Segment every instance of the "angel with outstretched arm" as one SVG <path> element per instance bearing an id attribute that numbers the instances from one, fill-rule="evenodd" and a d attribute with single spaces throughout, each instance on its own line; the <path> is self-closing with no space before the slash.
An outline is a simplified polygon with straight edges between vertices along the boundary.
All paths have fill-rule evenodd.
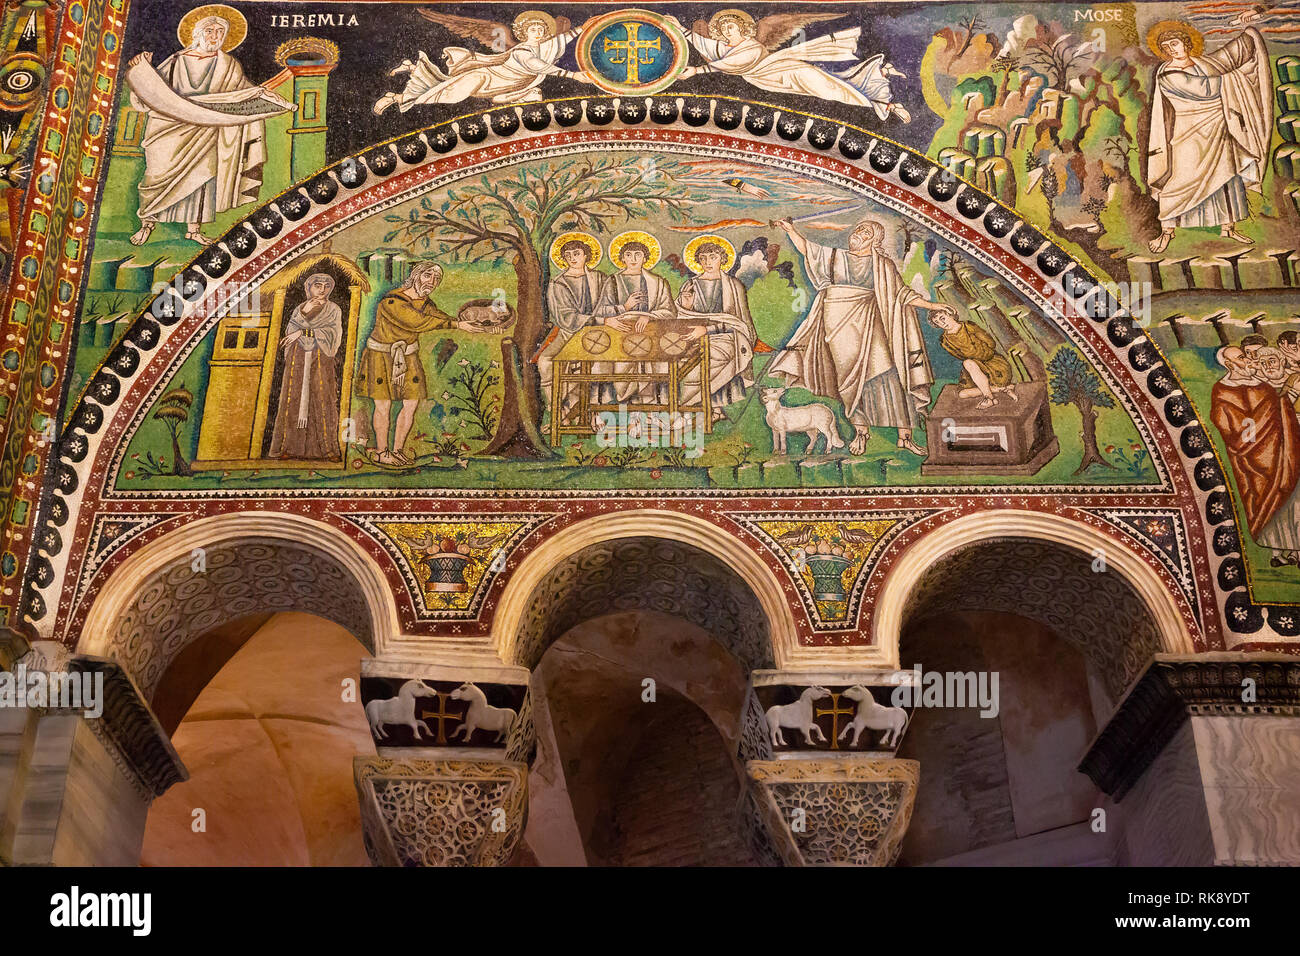
<path id="1" fill-rule="evenodd" d="M 715 72 L 737 76 L 761 90 L 808 96 L 849 105 L 872 107 L 882 120 L 891 114 L 910 122 L 910 114 L 891 100 L 887 75 L 901 75 L 878 56 L 864 62 L 857 57 L 861 27 L 848 28 L 781 48 L 781 44 L 801 35 L 809 24 L 842 18 L 843 13 L 772 14 L 757 21 L 743 11 L 733 9 L 717 12 L 709 21 L 698 20 L 689 31 L 677 19 L 669 17 L 685 33 L 691 46 L 708 62 L 688 68 L 682 73 L 682 79 Z M 820 67 L 819 63 L 847 63 L 845 70 L 833 73 Z"/>
<path id="2" fill-rule="evenodd" d="M 425 7 L 417 11 L 427 20 L 475 40 L 493 52 L 481 54 L 462 47 L 446 47 L 441 53 L 446 69 L 437 67 L 422 50 L 416 61 L 406 60 L 389 75 L 408 74 L 405 88 L 399 93 L 387 93 L 376 102 L 373 110 L 377 115 L 396 105 L 403 113 L 417 105 L 458 103 L 470 98 L 487 99 L 494 103 L 532 102 L 543 99 L 539 87 L 547 76 L 557 76 L 590 83 L 585 74 L 563 69 L 556 64 L 579 32 L 565 17 L 555 18 L 539 10 L 520 13 L 511 24 L 446 14 Z"/>

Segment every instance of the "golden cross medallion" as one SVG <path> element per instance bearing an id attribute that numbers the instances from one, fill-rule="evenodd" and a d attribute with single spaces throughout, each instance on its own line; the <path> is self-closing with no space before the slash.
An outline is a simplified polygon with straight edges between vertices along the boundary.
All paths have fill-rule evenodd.
<path id="1" fill-rule="evenodd" d="M 626 41 L 615 41 L 608 37 L 604 37 L 604 52 L 623 51 L 623 56 L 618 59 L 611 57 L 609 62 L 614 65 L 626 65 L 626 83 L 630 85 L 640 85 L 639 65 L 653 65 L 654 57 L 643 59 L 642 54 L 651 50 L 661 50 L 661 40 L 658 36 L 653 40 L 638 39 L 639 23 L 633 22 L 624 22 L 627 37 Z"/>

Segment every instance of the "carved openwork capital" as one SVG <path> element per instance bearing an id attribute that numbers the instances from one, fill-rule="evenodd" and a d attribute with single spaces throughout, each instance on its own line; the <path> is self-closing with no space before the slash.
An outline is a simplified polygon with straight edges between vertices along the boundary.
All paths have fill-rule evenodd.
<path id="1" fill-rule="evenodd" d="M 911 817 L 919 780 L 920 765 L 917 761 L 849 756 L 825 759 L 750 760 L 746 765 L 749 786 L 741 809 L 748 817 L 744 828 L 757 854 L 767 862 L 796 866 L 825 865 L 888 866 L 896 860 Z"/>
<path id="2" fill-rule="evenodd" d="M 525 828 L 527 812 L 527 767 L 524 763 L 506 762 L 371 758 L 359 757 L 354 760 L 354 776 L 360 800 L 365 846 L 375 866 L 483 866 L 502 865 L 509 860 Z"/>
<path id="3" fill-rule="evenodd" d="M 1217 653 L 1185 657 L 1158 654 L 1141 677 L 1133 685 L 1078 767 L 1116 801 L 1123 797 L 1190 716 L 1300 716 L 1300 659 L 1283 655 Z"/>

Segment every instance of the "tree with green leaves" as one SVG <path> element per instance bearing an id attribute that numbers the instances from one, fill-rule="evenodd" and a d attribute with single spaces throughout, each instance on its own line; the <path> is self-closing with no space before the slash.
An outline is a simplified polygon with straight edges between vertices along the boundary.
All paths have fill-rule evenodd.
<path id="1" fill-rule="evenodd" d="M 171 474 L 177 476 L 189 476 L 193 473 L 189 464 L 182 456 L 179 445 L 178 435 L 180 427 L 187 423 L 194 398 L 190 391 L 182 385 L 165 392 L 161 397 L 152 413 L 153 418 L 163 423 L 170 435 L 173 457 Z"/>
<path id="2" fill-rule="evenodd" d="M 678 181 L 689 170 L 674 160 L 660 157 L 633 162 L 611 156 L 553 163 L 532 163 L 495 177 L 484 176 L 448 190 L 440 206 L 427 196 L 407 213 L 386 216 L 395 226 L 384 241 L 408 240 L 433 253 L 471 262 L 511 263 L 516 277 L 516 322 L 512 334 L 502 341 L 502 368 L 505 392 L 496 432 L 481 454 L 519 459 L 544 459 L 555 454 L 540 433 L 542 406 L 537 368 L 530 360 L 541 345 L 548 329 L 545 300 L 550 245 L 558 234 L 572 229 L 600 234 L 656 212 L 678 222 L 690 218 L 692 207 L 709 198 Z"/>
<path id="3" fill-rule="evenodd" d="M 1081 436 L 1083 451 L 1081 461 L 1074 474 L 1079 475 L 1095 463 L 1113 470 L 1115 466 L 1102 457 L 1097 445 L 1096 422 L 1099 408 L 1114 408 L 1114 401 L 1099 377 L 1083 359 L 1076 349 L 1064 345 L 1055 354 L 1047 366 L 1050 388 L 1050 401 L 1057 405 L 1074 404 L 1079 411 L 1082 425 Z"/>

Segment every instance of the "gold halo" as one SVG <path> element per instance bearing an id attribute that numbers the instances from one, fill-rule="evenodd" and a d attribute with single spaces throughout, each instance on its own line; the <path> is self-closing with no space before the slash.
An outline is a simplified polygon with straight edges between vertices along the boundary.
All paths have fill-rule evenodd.
<path id="1" fill-rule="evenodd" d="M 752 29 L 756 28 L 756 24 L 754 18 L 746 12 L 740 9 L 728 8 L 719 11 L 712 15 L 708 22 L 708 28 L 711 36 L 716 38 L 716 25 L 719 19 L 726 17 L 739 19 L 747 24 Z"/>
<path id="2" fill-rule="evenodd" d="M 1146 39 L 1148 48 L 1158 57 L 1163 60 L 1169 59 L 1159 48 L 1157 41 L 1159 34 L 1167 30 L 1177 30 L 1185 33 L 1189 36 L 1191 41 L 1188 51 L 1189 56 L 1199 56 L 1204 50 L 1205 42 L 1201 33 L 1194 27 L 1185 21 L 1175 20 L 1162 20 L 1153 25 L 1147 32 Z"/>
<path id="3" fill-rule="evenodd" d="M 648 258 L 642 269 L 648 270 L 653 268 L 659 261 L 661 254 L 661 250 L 659 242 L 656 238 L 642 231 L 628 231 L 617 236 L 609 243 L 609 258 L 615 264 L 622 268 L 621 252 L 624 246 L 630 242 L 637 241 L 645 245 L 649 251 Z"/>
<path id="4" fill-rule="evenodd" d="M 721 271 L 726 272 L 734 264 L 736 257 L 735 247 L 728 240 L 720 236 L 705 234 L 690 240 L 683 251 L 683 259 L 688 268 L 697 275 L 701 274 L 704 270 L 696 258 L 698 248 L 707 243 L 713 243 L 718 245 L 723 249 L 724 255 Z"/>
<path id="5" fill-rule="evenodd" d="M 565 271 L 568 267 L 568 263 L 564 261 L 560 253 L 564 245 L 572 241 L 582 242 L 588 249 L 590 254 L 586 265 L 588 269 L 594 268 L 601 261 L 603 252 L 599 241 L 591 235 L 583 232 L 567 232 L 558 236 L 552 243 L 549 254 L 551 262 L 560 269 Z"/>
<path id="6" fill-rule="evenodd" d="M 554 17 L 542 11 L 530 10 L 517 15 L 512 23 L 512 32 L 517 38 L 522 39 L 517 31 L 521 23 L 533 20 L 542 20 L 548 27 L 550 37 L 555 37 L 557 33 L 557 25 Z"/>
<path id="7" fill-rule="evenodd" d="M 210 16 L 219 16 L 228 23 L 229 27 L 222 49 L 228 53 L 237 48 L 245 39 L 248 29 L 247 19 L 239 11 L 225 4 L 210 4 L 190 10 L 180 21 L 177 31 L 177 36 L 182 48 L 188 49 L 192 42 L 194 28 L 199 21 Z"/>

